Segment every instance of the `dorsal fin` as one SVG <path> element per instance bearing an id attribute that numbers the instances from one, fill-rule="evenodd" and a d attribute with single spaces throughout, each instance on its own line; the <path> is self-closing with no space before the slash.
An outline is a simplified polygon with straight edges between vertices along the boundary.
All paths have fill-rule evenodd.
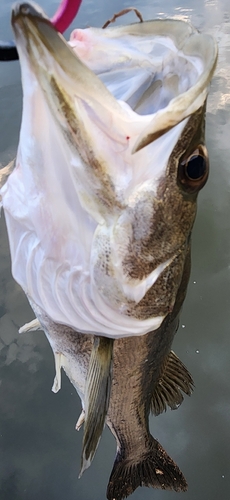
<path id="1" fill-rule="evenodd" d="M 190 396 L 193 390 L 194 384 L 191 376 L 187 369 L 173 351 L 171 351 L 167 358 L 160 378 L 152 396 L 151 405 L 151 410 L 154 415 L 158 415 L 167 409 L 167 405 L 173 410 L 178 408 L 182 403 L 184 398 L 182 392 Z"/>

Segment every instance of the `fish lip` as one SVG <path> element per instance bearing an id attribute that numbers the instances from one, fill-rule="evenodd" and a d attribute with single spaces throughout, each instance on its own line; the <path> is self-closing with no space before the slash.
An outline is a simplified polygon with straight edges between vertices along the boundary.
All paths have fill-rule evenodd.
<path id="1" fill-rule="evenodd" d="M 43 66 L 46 71 L 51 74 L 54 70 L 55 76 L 57 73 L 57 68 L 53 70 L 50 63 L 50 56 L 61 69 L 67 75 L 74 81 L 79 77 L 79 68 L 86 70 L 86 66 L 80 60 L 62 35 L 58 32 L 44 12 L 37 4 L 17 3 L 12 8 L 11 22 L 14 33 L 19 54 L 19 57 L 25 55 L 29 60 L 34 72 L 39 74 L 39 66 Z M 78 66 L 76 67 L 76 60 Z"/>
<path id="2" fill-rule="evenodd" d="M 11 19 L 11 24 L 17 38 L 18 31 L 18 27 L 20 27 L 22 31 L 27 38 L 29 30 L 29 34 L 33 29 L 37 27 L 36 23 L 40 25 L 45 23 L 51 27 L 54 31 L 56 31 L 49 19 L 46 15 L 43 10 L 36 5 L 32 3 L 15 3 L 12 8 Z"/>
<path id="3" fill-rule="evenodd" d="M 49 19 L 41 8 L 35 4 L 31 3 L 17 3 L 12 6 L 11 23 L 16 38 L 16 42 L 20 42 L 22 37 L 26 42 L 27 51 L 30 55 L 31 49 L 33 44 L 46 46 L 45 47 L 52 56 L 56 55 L 55 42 L 60 35 L 59 34 Z"/>
<path id="4" fill-rule="evenodd" d="M 12 24 L 17 21 L 18 18 L 31 16 L 34 17 L 39 17 L 43 19 L 44 19 L 44 15 L 36 9 L 33 3 L 20 3 L 18 2 L 13 5 L 12 10 L 12 16 L 11 18 Z"/>
<path id="5" fill-rule="evenodd" d="M 21 45 L 21 41 L 23 40 L 27 53 L 31 56 L 33 52 L 33 45 L 37 45 L 38 40 L 42 45 L 47 46 L 42 27 L 44 24 L 50 28 L 50 31 L 56 31 L 49 20 L 45 15 L 45 14 L 41 9 L 40 12 L 34 4 L 24 3 L 17 3 L 12 6 L 11 23 L 16 39 L 17 45 Z M 49 47 L 50 52 L 51 47 Z"/>

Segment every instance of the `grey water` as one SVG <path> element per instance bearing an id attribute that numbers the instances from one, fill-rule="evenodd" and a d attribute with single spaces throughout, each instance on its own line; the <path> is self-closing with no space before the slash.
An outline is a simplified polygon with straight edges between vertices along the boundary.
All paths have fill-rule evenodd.
<path id="1" fill-rule="evenodd" d="M 179 409 L 150 419 L 151 432 L 179 465 L 189 484 L 188 492 L 181 494 L 139 487 L 129 500 L 175 500 L 179 498 L 187 500 L 228 500 L 230 492 L 230 267 L 230 7 L 229 0 L 141 0 L 132 2 L 142 13 L 144 19 L 173 17 L 190 21 L 201 31 L 215 35 L 219 45 L 219 63 L 210 88 L 207 110 L 206 140 L 211 162 L 210 176 L 207 184 L 200 194 L 197 218 L 193 232 L 192 271 L 189 288 L 173 348 L 192 374 L 195 382 L 195 390 L 191 398 L 187 397 Z M 81 409 L 80 399 L 63 373 L 61 391 L 56 395 L 51 392 L 54 375 L 53 354 L 42 331 L 19 335 L 18 328 L 33 318 L 33 314 L 22 291 L 11 277 L 9 250 L 4 218 L 0 218 L 0 500 L 105 500 L 105 493 L 115 454 L 115 440 L 106 428 L 91 468 L 78 480 L 82 434 L 74 429 Z M 19 62 L 0 63 L 0 167 L 6 165 L 16 154 L 20 124 L 22 101 Z M 67 39 L 72 27 L 100 26 L 116 12 L 130 5 L 130 1 L 83 0 L 79 14 L 66 34 Z M 10 23 L 11 0 L 0 0 L 0 39 L 12 39 Z M 59 1 L 40 0 L 40 4 L 50 16 L 56 11 Z M 135 22 L 134 14 L 121 18 L 120 23 Z"/>

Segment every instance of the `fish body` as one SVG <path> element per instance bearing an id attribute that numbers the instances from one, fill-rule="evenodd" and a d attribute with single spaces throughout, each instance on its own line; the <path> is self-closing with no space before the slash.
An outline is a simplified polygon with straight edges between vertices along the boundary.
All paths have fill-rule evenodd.
<path id="1" fill-rule="evenodd" d="M 106 422 L 117 442 L 117 453 L 107 489 L 107 500 L 121 500 L 129 495 L 139 486 L 147 486 L 178 491 L 187 491 L 187 483 L 179 468 L 167 454 L 158 441 L 153 438 L 149 430 L 148 418 L 151 410 L 156 416 L 168 408 L 175 409 L 179 407 L 183 400 L 183 393 L 191 395 L 193 387 L 193 381 L 187 370 L 177 357 L 171 350 L 171 345 L 178 326 L 179 314 L 185 295 L 190 272 L 190 248 L 188 248 L 182 282 L 179 288 L 174 310 L 166 318 L 160 328 L 143 336 L 115 339 L 113 354 L 113 368 L 112 385 L 109 405 Z M 45 332 L 54 353 L 56 369 L 56 374 L 52 391 L 57 392 L 61 386 L 61 368 L 63 368 L 81 398 L 83 412 L 76 426 L 78 430 L 84 421 L 85 403 L 85 390 L 92 345 L 92 336 L 79 333 L 66 326 L 55 324 L 43 311 L 30 301 L 41 327 Z"/>
<path id="2" fill-rule="evenodd" d="M 217 61 L 217 48 L 212 38 L 198 33 L 187 23 L 171 20 L 161 20 L 104 30 L 76 30 L 71 39 L 72 50 L 43 14 L 35 5 L 21 4 L 13 9 L 12 22 L 21 63 L 23 91 L 23 113 L 19 145 L 15 167 L 7 179 L 3 176 L 1 195 L 6 218 L 12 261 L 12 274 L 25 292 L 54 352 L 56 375 L 53 388 L 55 392 L 61 387 L 60 371 L 62 366 L 80 395 L 85 416 L 81 473 L 89 466 L 98 445 L 105 419 L 117 441 L 117 455 L 108 488 L 108 500 L 121 500 L 141 485 L 153 486 L 181 491 L 187 488 L 183 475 L 161 446 L 149 433 L 148 420 L 150 409 L 157 415 L 168 407 L 175 408 L 183 401 L 182 391 L 191 394 L 192 379 L 184 366 L 170 350 L 189 279 L 191 234 L 195 218 L 197 195 L 207 180 L 209 164 L 204 135 L 205 111 L 208 88 Z"/>
<path id="3" fill-rule="evenodd" d="M 117 453 L 107 490 L 107 496 L 109 500 L 114 498 L 120 500 L 126 497 L 139 486 L 147 486 L 178 491 L 187 491 L 187 484 L 185 478 L 177 466 L 157 441 L 150 435 L 148 420 L 150 410 L 156 415 L 166 410 L 167 406 L 173 409 L 177 408 L 183 400 L 182 391 L 190 396 L 193 386 L 192 379 L 186 369 L 175 355 L 171 351 L 171 345 L 178 326 L 178 318 L 180 307 L 185 295 L 190 265 L 190 256 L 188 251 L 182 282 L 178 292 L 176 304 L 172 313 L 167 316 L 160 328 L 143 336 L 127 338 L 116 341 L 114 349 L 112 388 L 107 423 L 115 437 L 117 441 Z"/>

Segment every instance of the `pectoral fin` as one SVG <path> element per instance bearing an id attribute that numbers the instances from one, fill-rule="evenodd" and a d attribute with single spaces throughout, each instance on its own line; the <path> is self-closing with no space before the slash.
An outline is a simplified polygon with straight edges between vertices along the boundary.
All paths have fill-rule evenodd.
<path id="1" fill-rule="evenodd" d="M 15 159 L 14 159 L 6 166 L 0 169 L 0 190 L 6 182 L 8 178 L 14 169 L 15 167 Z M 0 196 L 0 200 L 1 202 L 1 198 Z"/>
<path id="2" fill-rule="evenodd" d="M 101 337 L 95 336 L 91 355 L 86 383 L 85 400 L 85 421 L 82 452 L 80 477 L 84 471 L 89 467 L 96 451 L 103 429 L 108 408 L 110 395 L 111 379 L 111 371 L 113 344 L 113 339 L 105 337 Z"/>
<path id="3" fill-rule="evenodd" d="M 189 396 L 191 395 L 194 385 L 193 380 L 187 369 L 173 351 L 171 351 L 166 361 L 163 371 L 153 394 L 151 404 L 151 410 L 153 414 L 158 415 L 167 409 L 167 405 L 172 409 L 176 409 L 180 406 L 184 399 L 182 391 Z"/>
<path id="4" fill-rule="evenodd" d="M 30 332 L 38 330 L 42 330 L 43 329 L 38 319 L 36 317 L 35 319 L 28 323 L 27 323 L 20 328 L 19 330 L 19 334 L 23 333 Z"/>

